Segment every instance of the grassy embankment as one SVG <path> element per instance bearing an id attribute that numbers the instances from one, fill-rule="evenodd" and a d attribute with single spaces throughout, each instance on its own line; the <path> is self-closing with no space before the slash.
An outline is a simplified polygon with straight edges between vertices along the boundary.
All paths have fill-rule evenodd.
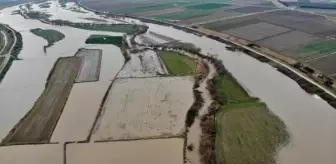
<path id="1" fill-rule="evenodd" d="M 157 51 L 157 52 L 159 56 L 162 60 L 166 67 L 169 73 L 169 74 L 177 76 L 193 75 L 197 73 L 197 61 L 184 55 L 182 55 L 176 52 L 164 51 Z"/>
<path id="2" fill-rule="evenodd" d="M 62 33 L 58 31 L 49 29 L 42 29 L 38 28 L 34 29 L 29 30 L 34 34 L 43 38 L 48 41 L 48 45 L 44 46 L 44 52 L 46 52 L 46 48 L 47 48 L 51 46 L 55 43 L 65 38 L 65 35 Z"/>
<path id="3" fill-rule="evenodd" d="M 123 37 L 121 36 L 117 36 L 101 35 L 90 35 L 90 37 L 84 42 L 87 44 L 111 44 L 115 45 L 119 47 L 122 45 Z"/>
<path id="4" fill-rule="evenodd" d="M 220 101 L 224 104 L 216 113 L 216 120 L 215 124 L 216 128 L 215 147 L 217 161 L 222 164 L 266 164 L 275 163 L 274 159 L 277 147 L 287 141 L 289 136 L 287 132 L 284 123 L 267 108 L 264 103 L 260 102 L 258 99 L 249 97 L 243 88 L 228 74 L 220 74 L 215 80 L 215 85 L 219 92 Z"/>

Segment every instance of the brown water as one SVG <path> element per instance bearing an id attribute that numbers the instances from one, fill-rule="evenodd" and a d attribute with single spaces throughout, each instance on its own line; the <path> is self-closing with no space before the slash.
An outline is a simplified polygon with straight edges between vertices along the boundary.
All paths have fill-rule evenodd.
<path id="1" fill-rule="evenodd" d="M 58 145 L 54 144 L 50 145 L 45 144 L 47 145 L 26 145 L 14 146 L 0 147 L 0 163 L 3 164 L 63 164 L 63 145 Z"/>
<path id="2" fill-rule="evenodd" d="M 176 139 L 165 139 L 145 140 L 131 141 L 119 142 L 99 143 L 77 144 L 71 144 L 67 145 L 67 164 L 109 164 L 113 163 L 118 164 L 133 164 L 137 163 L 142 164 L 183 164 L 183 139 Z"/>

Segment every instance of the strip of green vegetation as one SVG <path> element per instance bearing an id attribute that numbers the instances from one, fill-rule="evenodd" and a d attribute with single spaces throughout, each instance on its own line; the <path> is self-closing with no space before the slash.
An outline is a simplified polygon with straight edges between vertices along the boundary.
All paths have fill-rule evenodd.
<path id="1" fill-rule="evenodd" d="M 324 41 L 312 43 L 310 43 L 304 46 L 304 49 L 307 51 L 312 51 L 319 54 L 325 54 L 332 53 L 336 51 L 336 41 L 330 40 L 326 41 Z"/>
<path id="2" fill-rule="evenodd" d="M 228 164 L 269 164 L 276 163 L 274 159 L 277 147 L 288 142 L 289 137 L 284 123 L 266 107 L 266 105 L 258 100 L 259 99 L 249 97 L 245 90 L 239 85 L 235 79 L 228 74 L 220 74 L 215 80 L 215 87 L 218 89 L 220 98 L 225 104 L 217 110 L 215 122 L 216 127 L 215 148 L 217 163 Z"/>
<path id="3" fill-rule="evenodd" d="M 185 8 L 190 9 L 199 9 L 203 10 L 216 9 L 224 7 L 227 7 L 231 5 L 220 3 L 206 3 L 204 4 L 199 4 L 195 5 L 185 6 Z"/>
<path id="4" fill-rule="evenodd" d="M 70 24 L 68 25 L 75 28 L 86 29 L 84 30 L 100 31 L 117 32 L 129 34 L 131 34 L 137 31 L 137 25 L 131 24 L 122 24 L 104 25 L 96 25 L 80 24 L 76 23 L 78 24 Z"/>
<path id="5" fill-rule="evenodd" d="M 164 63 L 166 67 L 170 74 L 178 76 L 193 75 L 197 73 L 197 65 L 195 60 L 188 57 L 184 55 L 182 55 L 176 52 L 166 51 L 157 51 L 158 55 L 160 56 Z"/>
<path id="6" fill-rule="evenodd" d="M 84 42 L 87 44 L 112 44 L 120 47 L 122 44 L 123 37 L 121 36 L 117 36 L 101 35 L 92 35 Z"/>
<path id="7" fill-rule="evenodd" d="M 184 20 L 193 18 L 197 17 L 206 16 L 211 14 L 215 12 L 215 10 L 209 10 L 191 9 L 186 9 L 186 10 L 178 12 L 164 14 L 156 15 L 151 16 L 156 19 L 162 19 L 179 20 Z"/>
<path id="8" fill-rule="evenodd" d="M 46 47 L 49 47 L 53 45 L 54 43 L 59 41 L 65 38 L 65 35 L 62 33 L 58 31 L 49 29 L 43 29 L 37 28 L 35 29 L 31 29 L 30 31 L 34 34 L 43 38 L 46 40 L 47 40 L 48 44 Z"/>
<path id="9" fill-rule="evenodd" d="M 247 93 L 231 76 L 227 74 L 219 74 L 215 79 L 215 83 L 217 90 L 218 88 L 220 100 L 224 103 L 229 103 L 249 99 L 249 97 Z"/>

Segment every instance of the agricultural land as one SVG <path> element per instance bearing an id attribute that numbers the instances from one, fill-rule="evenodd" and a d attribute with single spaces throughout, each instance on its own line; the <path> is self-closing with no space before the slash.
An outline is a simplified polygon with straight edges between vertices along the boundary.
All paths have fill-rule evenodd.
<path id="1" fill-rule="evenodd" d="M 192 75 L 197 73 L 197 61 L 196 61 L 193 59 L 175 52 L 163 51 L 159 51 L 157 52 L 165 64 L 169 73 L 173 75 L 179 76 Z"/>
<path id="2" fill-rule="evenodd" d="M 21 164 L 130 164 L 134 163 L 191 164 L 317 164 L 334 164 L 336 132 L 331 128 L 336 126 L 336 99 L 333 79 L 336 75 L 334 62 L 336 26 L 331 17 L 286 6 L 278 1 L 258 0 L 242 1 L 204 0 L 140 0 L 76 0 L 40 1 L 36 0 L 0 9 L 0 163 Z"/>

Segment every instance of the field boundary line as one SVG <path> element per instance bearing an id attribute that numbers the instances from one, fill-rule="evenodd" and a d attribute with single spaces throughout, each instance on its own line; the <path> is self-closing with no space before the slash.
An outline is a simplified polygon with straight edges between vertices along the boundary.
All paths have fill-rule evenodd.
<path id="1" fill-rule="evenodd" d="M 39 142 L 41 143 L 35 142 L 31 142 L 33 143 L 16 143 L 1 145 L 0 147 L 4 147 L 17 146 L 32 145 L 36 146 L 37 145 L 55 145 L 60 143 L 58 142 Z"/>
<path id="2" fill-rule="evenodd" d="M 94 143 L 98 143 L 111 142 L 121 142 L 132 141 L 147 140 L 152 140 L 167 139 L 175 139 L 173 138 L 180 139 L 184 139 L 184 134 L 179 134 L 181 135 L 164 136 L 150 137 L 139 138 L 123 139 L 119 139 L 115 140 L 111 139 L 111 140 L 108 139 L 104 140 L 100 140 L 94 141 Z"/>

